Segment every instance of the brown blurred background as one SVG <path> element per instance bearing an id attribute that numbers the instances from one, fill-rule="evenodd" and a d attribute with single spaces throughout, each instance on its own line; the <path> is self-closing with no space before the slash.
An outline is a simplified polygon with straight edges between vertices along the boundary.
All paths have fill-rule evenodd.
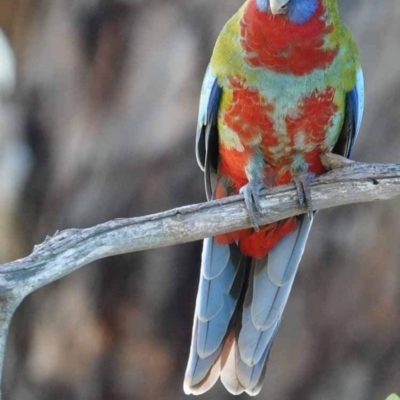
<path id="1" fill-rule="evenodd" d="M 15 91 L 0 59 L 0 261 L 8 261 L 27 254 L 50 233 L 70 227 L 85 227 L 117 217 L 138 216 L 204 200 L 203 180 L 194 158 L 194 137 L 201 80 L 216 37 L 223 24 L 239 6 L 242 0 L 0 0 L 0 24 L 15 51 L 17 74 Z M 3 387 L 5 400 L 109 400 L 185 399 L 182 382 L 188 352 L 199 268 L 201 243 L 192 244 L 110 258 L 88 266 L 28 297 L 15 315 L 8 343 Z M 271 400 L 383 400 L 391 392 L 400 390 L 400 201 L 342 207 L 319 214 L 273 351 L 264 389 L 259 398 Z M 392 0 L 341 0 L 341 9 L 360 46 L 366 81 L 366 111 L 362 131 L 353 157 L 372 162 L 400 162 L 400 2 Z M 233 398 L 219 385 L 201 398 L 208 400 Z"/>

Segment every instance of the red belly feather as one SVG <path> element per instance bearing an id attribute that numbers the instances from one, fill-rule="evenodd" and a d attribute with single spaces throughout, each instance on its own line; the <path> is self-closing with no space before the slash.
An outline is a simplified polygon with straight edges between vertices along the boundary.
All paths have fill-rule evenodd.
<path id="1" fill-rule="evenodd" d="M 302 100 L 298 106 L 295 115 L 285 117 L 286 127 L 286 133 L 283 139 L 274 130 L 273 119 L 274 105 L 270 103 L 255 90 L 246 87 L 240 79 L 234 78 L 230 80 L 233 91 L 232 101 L 229 109 L 220 115 L 220 123 L 237 134 L 243 147 L 243 151 L 226 147 L 220 142 L 220 154 L 219 175 L 228 177 L 234 187 L 229 190 L 222 187 L 223 178 L 217 185 L 216 197 L 221 198 L 228 194 L 238 193 L 239 189 L 248 182 L 245 170 L 246 165 L 250 162 L 254 149 L 254 140 L 261 135 L 260 147 L 268 164 L 265 168 L 264 173 L 267 185 L 271 186 L 289 183 L 293 178 L 291 167 L 295 155 L 300 153 L 308 165 L 308 171 L 319 175 L 325 171 L 320 159 L 320 154 L 327 150 L 324 145 L 327 130 L 332 127 L 332 118 L 339 111 L 333 100 L 335 90 L 329 87 L 322 92 L 316 90 Z M 259 232 L 249 229 L 217 236 L 216 241 L 221 244 L 231 243 L 238 240 L 242 253 L 257 258 L 264 257 L 277 243 L 283 236 L 293 231 L 296 225 L 296 218 L 290 218 L 261 228 Z M 282 153 L 272 152 L 272 148 L 278 146 L 281 140 L 285 140 L 285 149 Z M 304 132 L 304 149 L 299 148 L 296 137 L 299 132 Z"/>

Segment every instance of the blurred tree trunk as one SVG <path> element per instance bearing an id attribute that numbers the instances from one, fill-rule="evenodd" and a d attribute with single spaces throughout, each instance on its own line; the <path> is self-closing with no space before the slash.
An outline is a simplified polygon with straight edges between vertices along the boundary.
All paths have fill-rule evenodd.
<path id="1" fill-rule="evenodd" d="M 26 253 L 47 234 L 70 227 L 84 227 L 117 217 L 137 216 L 203 200 L 202 176 L 194 158 L 194 137 L 201 80 L 216 37 L 224 22 L 240 6 L 240 0 L 151 0 L 143 1 L 79 0 L 0 0 L 0 24 L 10 37 L 17 53 L 19 77 L 15 103 L 20 135 L 30 154 L 30 171 L 17 197 L 18 254 Z M 90 266 L 30 296 L 20 308 L 13 323 L 8 348 L 4 389 L 4 399 L 76 400 L 183 399 L 182 382 L 189 346 L 200 259 L 200 242 L 176 247 L 110 258 Z M 272 354 L 262 399 L 381 399 L 400 388 L 399 286 L 398 202 L 352 206 L 319 214 Z M 355 156 L 366 161 L 397 162 L 400 146 L 398 131 L 399 122 L 400 80 L 398 48 L 400 5 L 385 0 L 386 7 L 377 7 L 374 0 L 363 0 L 342 8 L 360 44 L 367 80 L 367 112 Z M 219 386 L 205 395 L 204 399 L 223 399 L 232 397 Z"/>

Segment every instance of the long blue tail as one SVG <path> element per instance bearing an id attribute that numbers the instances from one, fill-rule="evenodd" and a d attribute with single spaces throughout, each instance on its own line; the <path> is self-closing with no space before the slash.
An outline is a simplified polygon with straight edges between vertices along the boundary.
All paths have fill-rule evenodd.
<path id="1" fill-rule="evenodd" d="M 197 298 L 190 354 L 184 382 L 184 390 L 186 394 L 202 394 L 211 388 L 219 378 L 230 393 L 239 394 L 246 392 L 250 395 L 257 395 L 261 389 L 269 354 L 303 253 L 312 222 L 305 216 L 300 216 L 295 231 L 284 237 L 269 253 L 264 259 L 254 259 L 241 255 L 236 245 L 218 245 L 213 238 L 204 239 L 200 280 Z"/>

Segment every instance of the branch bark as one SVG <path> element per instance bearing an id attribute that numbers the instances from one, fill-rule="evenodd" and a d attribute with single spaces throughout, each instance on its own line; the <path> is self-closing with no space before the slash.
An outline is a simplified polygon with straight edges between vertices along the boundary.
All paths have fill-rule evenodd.
<path id="1" fill-rule="evenodd" d="M 29 256 L 0 266 L 0 374 L 4 355 L 5 342 L 9 324 L 16 307 L 27 295 L 43 286 L 56 280 L 93 261 L 114 255 L 168 246 L 193 241 L 227 232 L 250 227 L 250 222 L 244 204 L 242 194 L 215 201 L 187 206 L 156 214 L 137 218 L 118 219 L 85 229 L 71 229 L 56 233 L 53 237 L 47 237 L 43 244 L 37 245 Z M 368 164 L 351 162 L 338 156 L 326 155 L 323 160 L 325 165 L 333 169 L 326 174 L 315 179 L 312 184 L 312 193 L 313 209 L 318 210 L 354 203 L 389 199 L 400 196 L 400 164 Z M 265 191 L 261 204 L 263 212 L 259 219 L 260 225 L 266 224 L 306 212 L 299 205 L 296 191 L 293 183 Z"/>

